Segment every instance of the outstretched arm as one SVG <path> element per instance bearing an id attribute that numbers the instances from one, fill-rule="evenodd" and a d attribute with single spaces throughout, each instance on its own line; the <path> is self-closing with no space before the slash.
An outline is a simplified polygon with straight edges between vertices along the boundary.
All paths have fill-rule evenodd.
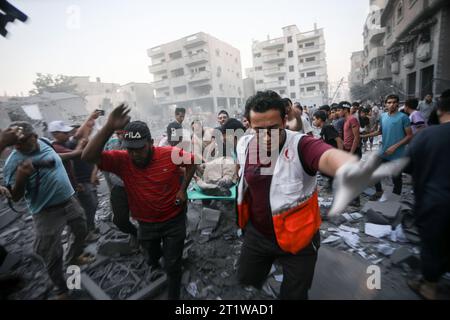
<path id="1" fill-rule="evenodd" d="M 107 121 L 103 128 L 92 138 L 84 149 L 82 155 L 82 160 L 95 164 L 97 164 L 100 162 L 101 156 L 104 146 L 115 130 L 123 129 L 130 120 L 128 114 L 130 110 L 126 105 L 122 104 L 114 109 L 109 116 Z"/>

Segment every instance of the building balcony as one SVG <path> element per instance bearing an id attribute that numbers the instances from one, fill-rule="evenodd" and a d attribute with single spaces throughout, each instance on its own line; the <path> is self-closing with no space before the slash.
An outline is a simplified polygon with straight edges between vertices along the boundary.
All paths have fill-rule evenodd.
<path id="1" fill-rule="evenodd" d="M 159 104 L 163 103 L 167 103 L 171 101 L 171 98 L 168 96 L 162 96 L 160 97 L 155 97 L 156 102 Z"/>
<path id="2" fill-rule="evenodd" d="M 183 75 L 183 76 L 174 77 L 170 78 L 170 86 L 173 88 L 177 87 L 186 86 L 188 82 L 188 77 L 187 75 Z"/>
<path id="3" fill-rule="evenodd" d="M 298 56 L 302 56 L 309 55 L 315 53 L 319 53 L 323 51 L 324 50 L 324 46 L 320 45 L 316 45 L 314 46 L 313 46 L 301 48 L 298 49 Z"/>
<path id="4" fill-rule="evenodd" d="M 284 38 L 276 38 L 278 39 L 274 39 L 266 41 L 262 44 L 262 48 L 263 50 L 267 50 L 280 49 L 284 47 L 285 41 L 284 43 Z"/>
<path id="5" fill-rule="evenodd" d="M 164 56 L 164 51 L 160 48 L 162 47 L 154 47 L 156 48 L 151 48 L 147 50 L 147 55 L 151 58 L 160 58 Z"/>
<path id="6" fill-rule="evenodd" d="M 370 49 L 368 54 L 367 61 L 369 61 L 369 62 L 376 58 L 380 57 L 384 57 L 386 52 L 384 47 L 375 47 L 371 49 Z"/>
<path id="7" fill-rule="evenodd" d="M 326 76 L 322 75 L 320 75 L 318 76 L 308 77 L 300 78 L 299 83 L 301 85 L 311 84 L 321 82 L 325 82 L 327 81 Z"/>
<path id="8" fill-rule="evenodd" d="M 275 67 L 271 68 L 263 69 L 264 75 L 269 77 L 271 76 L 284 75 L 286 72 L 286 67 Z"/>
<path id="9" fill-rule="evenodd" d="M 188 83 L 191 85 L 204 85 L 205 81 L 207 81 L 211 80 L 211 72 L 209 71 L 202 71 L 200 72 L 191 74 L 188 79 Z"/>
<path id="10" fill-rule="evenodd" d="M 386 27 L 382 27 L 384 28 L 374 28 L 370 29 L 367 35 L 367 38 L 369 42 L 377 43 L 383 38 L 386 31 Z"/>
<path id="11" fill-rule="evenodd" d="M 287 81 L 285 80 L 281 80 L 277 81 L 273 81 L 264 83 L 265 88 L 268 89 L 275 89 L 286 88 L 287 86 Z"/>
<path id="12" fill-rule="evenodd" d="M 368 76 L 364 78 L 364 83 L 365 85 L 375 80 L 384 80 L 389 79 L 392 77 L 391 70 L 390 70 L 386 68 L 375 68 L 371 70 L 369 70 Z"/>
<path id="13" fill-rule="evenodd" d="M 185 42 L 183 46 L 188 49 L 206 44 L 208 41 L 207 37 L 205 34 L 199 33 L 185 38 L 184 40 Z"/>
<path id="14" fill-rule="evenodd" d="M 302 70 L 313 68 L 321 67 L 325 67 L 325 60 L 320 59 L 320 60 L 313 61 L 301 63 L 299 63 L 299 69 Z"/>
<path id="15" fill-rule="evenodd" d="M 209 53 L 207 52 L 201 52 L 191 55 L 185 57 L 186 65 L 188 66 L 192 66 L 201 64 L 206 63 L 209 61 Z"/>
<path id="16" fill-rule="evenodd" d="M 149 66 L 149 72 L 153 74 L 157 74 L 166 73 L 167 71 L 167 63 L 158 63 Z"/>
<path id="17" fill-rule="evenodd" d="M 321 31 L 319 30 L 313 30 L 308 32 L 300 33 L 300 39 L 298 42 L 299 44 L 305 41 L 311 40 L 312 39 L 317 38 L 321 36 Z"/>
<path id="18" fill-rule="evenodd" d="M 156 90 L 160 90 L 170 88 L 170 84 L 168 79 L 164 79 L 162 80 L 156 81 L 152 83 L 153 88 Z"/>
<path id="19" fill-rule="evenodd" d="M 415 64 L 415 57 L 413 52 L 412 52 L 404 55 L 402 59 L 403 65 L 404 67 L 409 68 L 413 68 Z"/>
<path id="20" fill-rule="evenodd" d="M 309 98 L 314 97 L 318 97 L 323 96 L 323 93 L 319 90 L 308 91 L 304 90 L 306 91 L 300 92 L 300 97 L 307 97 Z"/>
<path id="21" fill-rule="evenodd" d="M 263 57 L 263 62 L 266 63 L 277 63 L 285 61 L 285 57 L 286 59 L 284 52 L 280 52 L 282 53 L 275 53 L 261 56 Z"/>

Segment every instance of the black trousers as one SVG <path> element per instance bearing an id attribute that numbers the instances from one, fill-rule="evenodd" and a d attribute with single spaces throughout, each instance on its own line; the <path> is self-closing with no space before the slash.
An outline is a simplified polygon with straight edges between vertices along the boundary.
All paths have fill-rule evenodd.
<path id="1" fill-rule="evenodd" d="M 150 266 L 155 267 L 159 266 L 159 259 L 164 256 L 164 268 L 167 274 L 168 280 L 168 298 L 171 300 L 178 300 L 180 295 L 181 280 L 182 274 L 182 255 L 184 247 L 184 243 L 186 236 L 186 209 L 174 218 L 163 222 L 151 223 L 139 222 L 138 237 L 143 248 L 148 251 L 149 260 L 148 262 Z"/>
<path id="2" fill-rule="evenodd" d="M 111 206 L 113 213 L 113 223 L 117 226 L 119 230 L 130 235 L 137 236 L 137 230 L 135 226 L 130 222 L 130 214 L 129 209 L 128 200 L 125 188 L 120 186 L 113 186 L 111 190 L 111 197 L 110 195 Z"/>
<path id="3" fill-rule="evenodd" d="M 243 245 L 239 261 L 238 276 L 239 282 L 244 285 L 251 285 L 260 289 L 264 283 L 267 277 L 273 263 L 276 259 L 282 265 L 283 273 L 283 279 L 280 291 L 280 299 L 285 300 L 304 300 L 308 299 L 308 292 L 312 284 L 319 246 L 320 246 L 320 233 L 318 232 L 308 246 L 295 255 L 284 251 L 278 245 L 275 240 L 270 240 L 259 232 L 249 223 L 246 228 Z"/>
<path id="4" fill-rule="evenodd" d="M 450 271 L 450 216 L 448 206 L 432 206 L 429 211 L 420 213 L 421 218 L 418 222 L 418 228 L 421 241 L 421 260 L 422 274 L 425 280 L 432 282 L 438 282 L 442 275 Z"/>

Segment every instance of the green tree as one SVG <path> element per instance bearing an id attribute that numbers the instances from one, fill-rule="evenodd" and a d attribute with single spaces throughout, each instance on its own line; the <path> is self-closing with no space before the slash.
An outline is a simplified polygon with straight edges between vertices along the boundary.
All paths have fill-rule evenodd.
<path id="1" fill-rule="evenodd" d="M 36 73 L 37 77 L 33 84 L 36 87 L 28 93 L 33 94 L 39 94 L 45 92 L 62 92 L 71 93 L 79 95 L 79 94 L 76 90 L 76 85 L 71 83 L 72 81 L 70 77 L 63 75 L 54 75 L 50 74 Z"/>

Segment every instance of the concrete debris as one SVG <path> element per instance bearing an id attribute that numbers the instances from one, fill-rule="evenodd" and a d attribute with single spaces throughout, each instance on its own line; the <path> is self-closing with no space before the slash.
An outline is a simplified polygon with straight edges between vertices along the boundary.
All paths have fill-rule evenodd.
<path id="1" fill-rule="evenodd" d="M 400 247 L 392 254 L 390 258 L 393 264 L 396 265 L 400 265 L 404 263 L 408 264 L 411 268 L 416 268 L 418 267 L 420 262 L 418 257 L 409 249 L 406 247 Z"/>
<path id="2" fill-rule="evenodd" d="M 403 228 L 401 224 L 397 226 L 394 231 L 392 231 L 390 239 L 392 240 L 390 241 L 396 242 L 407 243 L 408 241 L 408 239 L 406 237 L 404 231 L 403 233 Z"/>
<path id="3" fill-rule="evenodd" d="M 125 255 L 130 255 L 136 253 L 136 249 L 135 249 L 131 247 L 128 240 L 127 241 L 119 240 L 110 240 L 98 244 L 98 246 L 97 250 L 98 254 L 105 256 L 115 257 Z"/>
<path id="4" fill-rule="evenodd" d="M 390 225 L 390 222 L 381 214 L 371 209 L 369 209 L 366 213 L 366 220 L 369 224 L 370 223 L 381 225 Z"/>
<path id="5" fill-rule="evenodd" d="M 213 230 L 216 228 L 220 218 L 221 212 L 222 211 L 218 210 L 207 208 L 203 208 L 201 215 L 201 218 L 198 226 L 198 230 L 209 229 Z"/>
<path id="6" fill-rule="evenodd" d="M 4 228 L 13 222 L 20 217 L 20 214 L 14 212 L 10 210 L 8 209 L 10 208 L 4 208 L 0 213 L 0 230 Z"/>
<path id="7" fill-rule="evenodd" d="M 391 235 L 391 226 L 379 225 L 370 223 L 366 223 L 365 226 L 365 234 L 378 238 L 382 238 Z"/>
<path id="8" fill-rule="evenodd" d="M 343 225 L 342 225 L 338 228 L 344 231 L 350 232 L 353 233 L 357 233 L 355 234 L 359 233 L 359 230 L 355 228 L 353 228 Z"/>
<path id="9" fill-rule="evenodd" d="M 21 257 L 15 254 L 11 253 L 7 253 L 5 258 L 0 266 L 0 275 L 3 274 L 13 271 L 14 267 L 21 261 Z"/>
<path id="10" fill-rule="evenodd" d="M 380 213 L 385 217 L 389 219 L 395 219 L 400 211 L 401 204 L 397 201 L 397 202 L 390 201 L 382 202 L 372 201 L 368 201 L 364 206 L 362 210 L 363 212 L 367 213 L 368 210 L 371 209 L 376 212 Z"/>
<path id="11" fill-rule="evenodd" d="M 355 213 L 345 213 L 341 215 L 349 222 L 357 221 L 363 217 L 364 216 L 357 212 L 353 212 Z"/>
<path id="12" fill-rule="evenodd" d="M 359 245 L 359 236 L 353 233 L 344 231 L 342 231 L 338 234 L 341 236 L 345 243 L 347 245 L 351 248 L 357 248 Z"/>
<path id="13" fill-rule="evenodd" d="M 395 250 L 396 249 L 387 244 L 381 244 L 377 246 L 377 251 L 385 256 L 391 256 L 394 252 Z"/>
<path id="14" fill-rule="evenodd" d="M 17 227 L 16 227 L 9 229 L 4 232 L 1 234 L 0 235 L 0 239 L 6 237 L 15 233 L 21 230 Z"/>
<path id="15" fill-rule="evenodd" d="M 338 236 L 330 235 L 329 237 L 322 241 L 322 244 L 330 244 L 334 243 L 340 239 L 342 239 Z"/>

